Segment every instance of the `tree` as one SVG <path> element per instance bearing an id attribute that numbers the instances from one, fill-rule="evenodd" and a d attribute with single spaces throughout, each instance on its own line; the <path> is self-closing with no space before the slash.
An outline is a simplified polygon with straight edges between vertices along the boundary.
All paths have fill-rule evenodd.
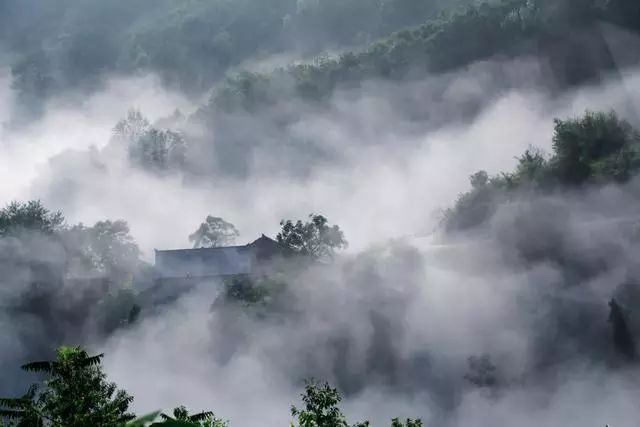
<path id="1" fill-rule="evenodd" d="M 103 355 L 90 356 L 83 350 L 78 347 L 60 347 L 56 353 L 56 360 L 29 363 L 21 367 L 25 371 L 45 374 L 48 378 L 44 382 L 43 387 L 33 386 L 26 395 L 18 399 L 1 399 L 0 404 L 4 407 L 2 416 L 19 425 L 46 425 L 54 427 L 118 426 L 135 418 L 128 410 L 133 398 L 122 390 L 118 390 L 115 384 L 107 382 L 100 365 Z"/>
<path id="2" fill-rule="evenodd" d="M 130 233 L 130 229 L 126 221 L 122 220 L 111 221 L 106 220 L 97 222 L 91 227 L 87 227 L 82 224 L 76 225 L 65 231 L 64 236 L 69 252 L 78 257 L 80 262 L 90 269 L 104 274 L 122 276 L 132 272 L 139 264 L 140 250 Z"/>
<path id="3" fill-rule="evenodd" d="M 49 234 L 59 230 L 63 227 L 65 220 L 61 212 L 52 212 L 45 208 L 40 200 L 33 200 L 25 203 L 14 201 L 10 203 L 0 211 L 0 236 L 10 234 L 14 234 L 23 230 L 31 230 Z"/>
<path id="4" fill-rule="evenodd" d="M 471 189 L 458 197 L 453 208 L 445 211 L 444 226 L 450 230 L 460 230 L 481 225 L 494 213 L 498 205 L 524 195 L 529 190 L 544 193 L 585 185 L 598 185 L 627 182 L 640 171 L 640 133 L 627 122 L 619 118 L 615 112 L 604 113 L 587 111 L 581 118 L 564 120 L 556 119 L 553 138 L 553 153 L 549 157 L 540 150 L 531 148 L 518 158 L 518 164 L 513 172 L 504 172 L 491 178 L 485 172 L 481 171 L 471 176 Z"/>
<path id="5" fill-rule="evenodd" d="M 113 130 L 114 139 L 127 145 L 128 149 L 129 160 L 134 164 L 148 170 L 159 172 L 171 170 L 181 170 L 186 164 L 187 145 L 181 133 L 167 129 L 160 129 L 157 125 L 152 126 L 148 119 L 137 110 L 130 110 L 126 118 L 118 122 Z"/>
<path id="6" fill-rule="evenodd" d="M 600 112 L 596 113 L 587 111 L 583 117 L 575 120 L 555 120 L 555 127 L 553 139 L 554 156 L 551 160 L 551 165 L 555 176 L 562 184 L 571 185 L 579 185 L 595 178 L 601 181 L 627 181 L 633 173 L 640 169 L 640 134 L 627 122 L 618 118 L 614 112 L 606 113 Z"/>
<path id="7" fill-rule="evenodd" d="M 495 387 L 497 383 L 496 367 L 491 360 L 490 356 L 485 354 L 481 356 L 472 356 L 468 358 L 468 373 L 464 375 L 465 380 L 477 387 L 482 388 L 488 388 Z"/>
<path id="8" fill-rule="evenodd" d="M 406 420 L 404 424 L 399 418 L 395 418 L 393 419 L 392 420 L 392 427 L 422 427 L 422 420 L 420 419 L 415 419 L 415 420 L 408 418 Z"/>
<path id="9" fill-rule="evenodd" d="M 348 247 L 342 230 L 337 225 L 329 226 L 328 221 L 324 216 L 311 214 L 309 216 L 310 220 L 305 223 L 299 220 L 295 224 L 290 220 L 282 220 L 280 224 L 282 228 L 280 233 L 278 233 L 277 238 L 278 243 L 282 245 L 284 249 L 290 253 L 308 256 L 315 259 L 330 258 L 334 255 L 336 250 Z"/>
<path id="10" fill-rule="evenodd" d="M 348 422 L 338 406 L 342 399 L 338 390 L 332 387 L 327 383 L 322 384 L 312 379 L 305 382 L 305 392 L 301 395 L 304 407 L 300 409 L 294 406 L 291 407 L 291 415 L 297 419 L 297 426 L 292 423 L 291 427 L 349 427 Z M 399 418 L 392 418 L 392 427 L 422 427 L 422 423 L 421 419 L 407 419 L 405 424 L 402 423 Z M 369 427 L 369 421 L 362 421 L 352 425 L 352 427 Z"/>
<path id="11" fill-rule="evenodd" d="M 205 427 L 228 427 L 228 423 L 216 417 L 212 411 L 205 411 L 190 415 L 186 407 L 180 406 L 173 410 L 173 417 L 163 413 L 159 416 L 166 421 L 178 421 L 187 422 L 194 426 Z M 156 423 L 160 425 L 164 423 Z"/>
<path id="12" fill-rule="evenodd" d="M 234 225 L 219 217 L 208 215 L 205 220 L 194 233 L 189 236 L 189 241 L 193 243 L 193 248 L 207 248 L 225 246 L 234 243 L 236 238 L 239 236 L 239 232 Z"/>
<path id="13" fill-rule="evenodd" d="M 113 131 L 115 137 L 127 142 L 138 139 L 144 135 L 151 127 L 149 120 L 145 117 L 142 114 L 139 110 L 132 109 L 128 111 L 126 118 L 119 121 L 114 128 Z"/>
<path id="14" fill-rule="evenodd" d="M 8 421 L 7 427 L 11 425 L 18 427 L 43 427 L 43 419 L 34 403 L 38 387 L 34 385 L 30 387 L 24 395 L 18 398 L 0 398 L 0 406 L 4 409 L 0 409 L 0 420 L 4 419 Z M 3 425 L 0 421 L 0 425 Z"/>
<path id="15" fill-rule="evenodd" d="M 301 394 L 304 405 L 303 409 L 292 406 L 290 414 L 298 420 L 298 427 L 349 427 L 345 417 L 338 407 L 341 397 L 338 391 L 327 383 L 320 384 L 314 380 L 305 381 L 305 393 Z M 368 421 L 354 425 L 354 427 L 363 427 L 368 426 Z"/>

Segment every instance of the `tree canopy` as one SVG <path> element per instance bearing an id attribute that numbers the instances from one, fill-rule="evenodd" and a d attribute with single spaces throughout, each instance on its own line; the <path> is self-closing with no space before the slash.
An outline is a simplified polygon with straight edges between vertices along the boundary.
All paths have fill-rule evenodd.
<path id="1" fill-rule="evenodd" d="M 29 425 L 49 425 L 53 427 L 86 427 L 92 425 L 117 426 L 133 419 L 134 415 L 128 412 L 128 408 L 133 398 L 124 391 L 118 390 L 115 384 L 108 382 L 99 365 L 103 355 L 90 356 L 83 350 L 78 347 L 61 347 L 56 351 L 56 360 L 28 363 L 21 368 L 26 371 L 45 374 L 47 378 L 42 386 L 33 386 L 24 397 L 16 399 L 0 399 L 0 404 L 6 408 L 0 414 L 1 416 L 18 425 L 24 426 Z"/>
<path id="2" fill-rule="evenodd" d="M 453 208 L 445 212 L 444 223 L 449 230 L 459 230 L 474 227 L 486 221 L 500 204 L 518 197 L 526 197 L 527 191 L 534 191 L 542 194 L 610 183 L 625 183 L 640 171 L 640 134 L 626 121 L 622 119 L 614 112 L 594 112 L 588 111 L 581 117 L 564 120 L 556 119 L 553 138 L 553 151 L 549 156 L 537 149 L 531 148 L 518 158 L 518 163 L 514 171 L 501 173 L 491 177 L 483 170 L 470 177 L 471 189 L 458 197 Z"/>
<path id="3" fill-rule="evenodd" d="M 55 361 L 30 362 L 22 367 L 24 371 L 43 373 L 47 379 L 41 384 L 33 385 L 21 398 L 0 398 L 0 421 L 6 421 L 7 426 L 24 427 L 86 427 L 93 426 L 116 427 L 152 427 L 156 426 L 177 427 L 228 427 L 229 423 L 219 418 L 211 411 L 203 411 L 192 415 L 185 406 L 176 407 L 170 416 L 159 411 L 136 418 L 127 410 L 134 398 L 107 381 L 101 366 L 102 355 L 90 356 L 80 347 L 59 347 Z M 338 405 L 341 400 L 340 392 L 326 383 L 320 383 L 314 380 L 307 380 L 302 396 L 303 408 L 291 407 L 291 414 L 297 421 L 298 427 L 350 427 Z M 392 427 L 421 427 L 421 420 L 407 420 L 405 425 L 396 418 L 392 419 Z M 353 427 L 367 427 L 369 421 L 353 424 Z"/>
<path id="4" fill-rule="evenodd" d="M 199 226 L 197 230 L 189 236 L 189 241 L 193 243 L 193 248 L 206 248 L 223 246 L 227 246 L 235 242 L 235 239 L 239 236 L 239 232 L 234 225 L 219 217 L 208 215 L 203 223 Z"/>
<path id="5" fill-rule="evenodd" d="M 62 228 L 65 221 L 64 217 L 60 211 L 54 212 L 50 211 L 38 200 L 33 200 L 23 203 L 16 201 L 11 202 L 7 206 L 0 210 L 0 236 L 17 233 L 26 230 L 35 231 L 50 234 Z"/>
<path id="6" fill-rule="evenodd" d="M 336 225 L 330 226 L 327 219 L 323 215 L 310 214 L 308 222 L 303 223 L 300 219 L 294 223 L 290 220 L 282 220 L 280 224 L 282 228 L 277 237 L 277 241 L 287 251 L 292 254 L 296 254 L 310 257 L 316 259 L 330 258 L 334 255 L 336 250 L 347 247 L 347 242 L 341 229 Z"/>

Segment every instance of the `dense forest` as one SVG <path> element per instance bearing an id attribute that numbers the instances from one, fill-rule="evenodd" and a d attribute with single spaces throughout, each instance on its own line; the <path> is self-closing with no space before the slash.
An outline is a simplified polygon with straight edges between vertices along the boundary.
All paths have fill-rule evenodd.
<path id="1" fill-rule="evenodd" d="M 640 4 L 635 0 L 262 0 L 115 0 L 7 0 L 0 3 L 0 115 L 0 166 L 13 171 L 10 182 L 1 186 L 0 237 L 0 426 L 223 426 L 284 423 L 302 427 L 364 426 L 391 422 L 392 427 L 567 424 L 624 426 L 637 418 L 640 323 L 639 216 L 640 118 L 637 114 L 640 23 Z M 256 230 L 272 233 L 281 252 L 265 274 L 218 278 L 203 287 L 166 289 L 156 282 L 151 250 L 165 245 L 211 249 L 252 239 Z M 150 75 L 157 79 L 155 90 L 178 95 L 191 109 L 131 102 L 123 92 L 107 103 L 115 81 L 131 81 L 134 87 Z M 56 145 L 76 128 L 87 130 L 87 144 L 52 151 L 22 175 L 20 145 L 31 139 Z M 482 167 L 460 185 L 470 165 Z M 110 112 L 94 121 L 95 105 Z M 286 408 L 299 395 L 303 406 Z M 538 120 L 526 128 L 520 121 Z"/>
<path id="2" fill-rule="evenodd" d="M 92 89 L 108 74 L 157 71 L 167 83 L 192 92 L 206 90 L 229 69 L 259 55 L 266 56 L 283 52 L 294 52 L 292 56 L 316 54 L 323 50 L 362 45 L 375 38 L 408 25 L 416 25 L 429 18 L 436 16 L 451 5 L 443 1 L 397 0 L 303 1 L 287 0 L 253 1 L 151 1 L 147 0 L 102 2 L 96 1 L 9 1 L 3 2 L 0 14 L 3 43 L 11 59 L 15 83 L 26 102 L 37 102 L 42 96 L 68 89 Z"/>

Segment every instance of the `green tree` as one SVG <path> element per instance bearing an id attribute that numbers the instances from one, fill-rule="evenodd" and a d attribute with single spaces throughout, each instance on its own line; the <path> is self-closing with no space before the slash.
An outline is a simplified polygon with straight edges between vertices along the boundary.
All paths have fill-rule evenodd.
<path id="1" fill-rule="evenodd" d="M 330 258 L 334 255 L 336 250 L 347 247 L 347 242 L 341 229 L 337 225 L 329 226 L 328 221 L 324 216 L 311 214 L 308 221 L 304 223 L 299 219 L 295 224 L 290 220 L 282 220 L 280 224 L 282 228 L 277 237 L 278 243 L 282 245 L 285 250 L 292 254 L 297 254 L 310 257 L 315 259 Z"/>
<path id="2" fill-rule="evenodd" d="M 18 398 L 0 398 L 0 426 L 3 426 L 2 420 L 5 420 L 7 427 L 11 426 L 18 427 L 43 427 L 43 418 L 38 409 L 35 403 L 38 387 L 33 384 L 24 395 Z"/>
<path id="3" fill-rule="evenodd" d="M 219 217 L 208 215 L 205 220 L 194 233 L 189 236 L 189 241 L 193 243 L 193 248 L 206 248 L 224 246 L 234 243 L 236 238 L 239 236 L 239 232 L 234 225 Z"/>
<path id="4" fill-rule="evenodd" d="M 313 380 L 305 381 L 305 392 L 301 395 L 304 406 L 301 410 L 292 405 L 291 411 L 291 415 L 297 419 L 297 427 L 347 427 L 349 426 L 344 415 L 341 411 L 338 406 L 341 400 L 338 390 L 332 387 L 327 383 L 321 384 Z M 370 424 L 366 421 L 353 426 L 356 427 L 364 427 Z"/>
<path id="5" fill-rule="evenodd" d="M 570 185 L 579 185 L 595 179 L 602 181 L 616 181 L 620 182 L 628 180 L 632 174 L 640 169 L 640 134 L 627 122 L 621 119 L 613 112 L 608 113 L 587 111 L 585 115 L 579 119 L 565 120 L 556 119 L 553 140 L 554 155 L 551 161 L 552 170 L 560 183 Z"/>
<path id="6" fill-rule="evenodd" d="M 332 387 L 327 383 L 320 383 L 312 379 L 305 382 L 305 390 L 301 397 L 304 404 L 302 408 L 291 406 L 291 414 L 297 422 L 297 424 L 291 423 L 291 427 L 350 427 L 346 419 L 338 406 L 342 399 L 338 390 Z M 392 418 L 392 427 L 422 427 L 422 421 L 419 419 L 407 419 L 405 423 L 402 423 L 399 418 Z M 362 421 L 352 425 L 352 427 L 369 427 L 369 421 Z"/>
<path id="7" fill-rule="evenodd" d="M 398 418 L 394 418 L 393 420 L 392 418 L 392 427 L 422 427 L 422 420 L 420 419 L 416 419 L 414 420 L 409 418 L 408 417 L 404 423 Z"/>
<path id="8" fill-rule="evenodd" d="M 59 230 L 63 227 L 65 220 L 61 212 L 52 212 L 45 208 L 40 200 L 34 200 L 24 203 L 14 201 L 10 203 L 4 208 L 0 210 L 0 236 L 18 233 L 24 230 L 38 231 L 46 234 L 50 234 Z"/>
<path id="9" fill-rule="evenodd" d="M 205 411 L 194 414 L 190 414 L 185 406 L 179 406 L 173 410 L 173 417 L 163 413 L 159 416 L 166 421 L 178 421 L 187 422 L 194 426 L 205 427 L 228 427 L 228 422 L 222 420 L 216 417 L 214 413 L 210 411 Z M 161 425 L 162 423 L 156 423 Z"/>
<path id="10" fill-rule="evenodd" d="M 117 426 L 133 419 L 133 415 L 127 411 L 133 398 L 124 391 L 118 389 L 114 383 L 109 383 L 100 366 L 103 355 L 90 356 L 83 350 L 78 347 L 61 347 L 56 351 L 56 360 L 29 363 L 21 367 L 25 371 L 45 374 L 47 378 L 37 392 L 34 387 L 21 399 L 1 399 L 0 404 L 7 410 L 18 411 L 12 414 L 5 412 L 4 416 L 17 424 L 28 422 L 36 422 L 55 427 Z"/>
<path id="11" fill-rule="evenodd" d="M 161 172 L 171 170 L 180 170 L 186 166 L 187 145 L 182 133 L 167 129 L 161 129 L 151 124 L 149 120 L 138 110 L 129 110 L 126 118 L 119 121 L 113 129 L 113 140 L 122 144 L 126 144 L 130 161 L 134 164 L 150 171 Z"/>
<path id="12" fill-rule="evenodd" d="M 601 185 L 609 183 L 624 183 L 640 172 L 640 133 L 627 122 L 619 118 L 615 112 L 604 113 L 587 111 L 581 118 L 564 120 L 556 119 L 553 138 L 553 151 L 549 157 L 538 149 L 530 148 L 518 159 L 518 163 L 514 172 L 505 172 L 490 178 L 484 170 L 471 176 L 471 189 L 459 195 L 453 208 L 446 210 L 443 223 L 448 230 L 459 230 L 481 225 L 492 215 L 498 205 L 524 195 L 530 190 L 544 193 L 571 188 L 583 185 Z"/>
<path id="13" fill-rule="evenodd" d="M 81 223 L 70 228 L 62 234 L 69 251 L 84 267 L 103 274 L 115 276 L 120 279 L 134 271 L 139 265 L 141 252 L 130 233 L 130 229 L 126 221 L 122 220 L 111 221 L 107 220 L 95 223 L 92 227 L 86 227 Z"/>

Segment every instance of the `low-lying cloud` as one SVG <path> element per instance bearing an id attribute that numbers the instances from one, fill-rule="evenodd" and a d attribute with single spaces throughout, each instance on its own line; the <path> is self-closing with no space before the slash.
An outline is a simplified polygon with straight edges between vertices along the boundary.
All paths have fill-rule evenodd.
<path id="1" fill-rule="evenodd" d="M 517 228 L 513 210 L 500 209 L 493 219 L 494 239 L 451 246 L 446 240 L 438 247 L 415 238 L 428 235 L 437 224 L 436 210 L 449 206 L 468 185 L 468 175 L 482 168 L 492 174 L 513 168 L 518 155 L 531 145 L 550 151 L 554 117 L 578 116 L 586 110 L 616 109 L 620 115 L 638 124 L 628 100 L 637 101 L 640 73 L 629 74 L 623 85 L 618 80 L 553 97 L 533 85 L 511 81 L 500 87 L 483 80 L 482 67 L 536 71 L 539 63 L 517 62 L 478 64 L 466 71 L 425 81 L 443 85 L 444 99 L 424 99 L 432 111 L 465 108 L 467 98 L 486 99 L 472 118 L 434 116 L 434 122 L 416 125 L 395 109 L 389 93 L 407 93 L 425 86 L 425 82 L 365 85 L 360 94 L 336 93 L 330 108 L 303 115 L 284 134 L 338 152 L 339 162 L 316 165 L 304 179 L 280 168 L 288 152 L 259 145 L 251 154 L 252 169 L 246 177 L 232 177 L 212 168 L 204 179 L 193 183 L 179 174 L 160 177 L 130 166 L 125 153 L 109 143 L 113 125 L 134 106 L 153 120 L 170 115 L 177 106 L 186 113 L 194 108 L 184 97 L 163 91 L 153 78 L 116 81 L 78 106 L 53 102 L 43 120 L 21 129 L 5 128 L 0 134 L 1 198 L 40 198 L 51 208 L 63 210 L 69 221 L 90 223 L 105 218 L 125 218 L 149 259 L 153 248 L 186 247 L 188 235 L 209 212 L 235 223 L 246 242 L 264 233 L 274 235 L 282 218 L 302 218 L 310 212 L 322 213 L 345 230 L 352 247 L 335 264 L 288 276 L 296 314 L 260 321 L 240 312 L 211 308 L 214 295 L 196 290 L 160 316 L 146 318 L 136 327 L 95 346 L 106 352 L 105 365 L 110 378 L 136 396 L 136 410 L 144 411 L 184 404 L 197 409 L 212 409 L 235 425 L 281 425 L 288 421 L 288 405 L 295 403 L 303 378 L 312 375 L 332 381 L 346 391 L 345 410 L 353 421 L 366 418 L 380 426 L 393 416 L 423 417 L 426 423 L 463 426 L 563 424 L 626 425 L 638 416 L 635 371 L 611 370 L 602 362 L 607 346 L 607 302 L 622 281 L 635 277 L 630 265 L 639 249 L 621 233 L 582 233 L 577 227 L 586 200 L 591 208 L 626 203 L 631 214 L 636 206 L 635 185 L 575 196 L 577 200 L 553 200 L 566 215 L 559 229 L 549 230 L 548 223 L 529 214 L 539 208 L 544 216 L 546 200 L 534 200 L 527 210 L 528 234 Z M 515 252 L 544 231 L 557 233 L 571 259 L 603 259 L 612 263 L 584 280 L 581 294 L 565 286 L 565 269 L 546 260 L 521 264 Z M 464 380 L 469 356 L 489 354 L 503 383 L 498 390 L 479 391 Z M 11 116 L 9 80 L 0 73 L 0 113 Z M 610 239 L 619 252 L 604 252 Z M 404 242 L 388 242 L 403 236 L 414 238 Z M 589 343 L 594 354 L 580 354 Z M 292 149 L 290 162 L 301 161 Z"/>

